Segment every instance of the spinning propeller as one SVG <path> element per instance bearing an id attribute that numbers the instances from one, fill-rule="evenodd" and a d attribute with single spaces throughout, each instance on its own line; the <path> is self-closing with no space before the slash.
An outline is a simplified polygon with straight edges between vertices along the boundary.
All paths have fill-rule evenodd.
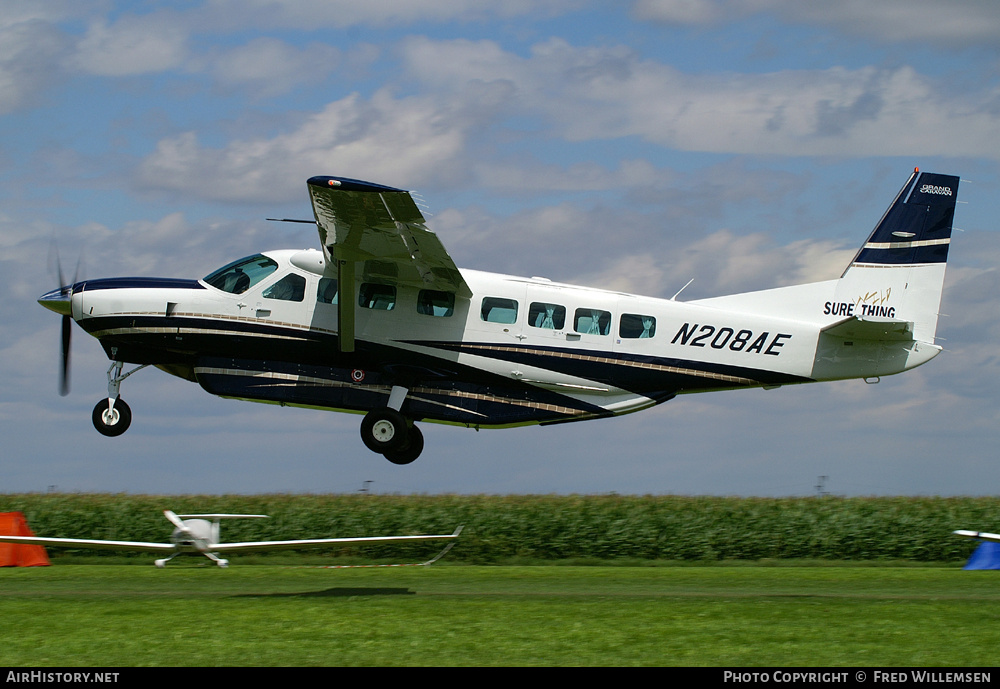
<path id="1" fill-rule="evenodd" d="M 183 520 L 171 510 L 164 510 L 165 517 L 176 527 L 178 531 L 183 533 L 190 537 L 193 541 L 195 539 L 195 535 L 190 530 Z"/>
<path id="2" fill-rule="evenodd" d="M 73 290 L 78 278 L 79 270 L 79 262 L 72 282 L 67 284 L 64 280 L 60 261 L 57 254 L 55 259 L 57 275 L 60 287 L 45 294 L 38 299 L 38 303 L 53 311 L 62 315 L 61 338 L 61 346 L 60 395 L 67 396 L 69 389 L 70 349 L 72 329 L 72 305 L 71 301 Z"/>

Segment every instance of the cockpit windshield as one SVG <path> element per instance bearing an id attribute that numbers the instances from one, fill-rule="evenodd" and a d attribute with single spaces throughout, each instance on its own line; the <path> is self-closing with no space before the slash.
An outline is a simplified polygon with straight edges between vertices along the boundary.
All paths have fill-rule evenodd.
<path id="1" fill-rule="evenodd" d="M 234 294 L 241 294 L 275 271 L 278 265 L 275 261 L 261 254 L 257 254 L 231 263 L 215 271 L 203 279 L 206 283 L 221 290 Z"/>

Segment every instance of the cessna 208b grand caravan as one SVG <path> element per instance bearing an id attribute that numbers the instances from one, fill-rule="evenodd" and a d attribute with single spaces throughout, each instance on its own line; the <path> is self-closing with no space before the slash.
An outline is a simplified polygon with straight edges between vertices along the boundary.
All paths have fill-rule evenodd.
<path id="1" fill-rule="evenodd" d="M 71 319 L 99 340 L 109 357 L 108 394 L 94 408 L 93 421 L 99 432 L 113 437 L 127 430 L 132 412 L 119 395 L 122 380 L 149 364 L 197 384 L 214 395 L 268 403 L 362 413 L 361 434 L 365 445 L 398 465 L 414 461 L 424 447 L 418 421 L 482 428 L 558 423 L 614 416 L 644 409 L 687 393 L 858 378 L 872 380 L 921 365 L 942 351 L 934 340 L 960 178 L 915 170 L 839 279 L 687 302 L 639 296 L 527 278 L 458 269 L 407 191 L 346 178 L 322 176 L 307 181 L 322 250 L 267 251 L 226 265 L 202 279 L 118 278 L 79 281 L 43 295 L 38 302 L 63 315 L 64 391 Z"/>

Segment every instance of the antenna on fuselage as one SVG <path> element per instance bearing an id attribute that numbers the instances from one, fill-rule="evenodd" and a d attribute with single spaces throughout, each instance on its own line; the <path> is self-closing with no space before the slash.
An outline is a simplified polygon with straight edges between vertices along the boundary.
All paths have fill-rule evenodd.
<path id="1" fill-rule="evenodd" d="M 691 278 L 680 290 L 671 297 L 671 301 L 675 301 L 681 292 L 685 289 L 693 282 L 694 278 Z"/>

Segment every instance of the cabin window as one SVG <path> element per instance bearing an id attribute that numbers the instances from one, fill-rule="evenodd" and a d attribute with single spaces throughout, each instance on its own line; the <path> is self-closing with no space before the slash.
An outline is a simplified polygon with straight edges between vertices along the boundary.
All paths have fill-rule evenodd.
<path id="1" fill-rule="evenodd" d="M 641 339 L 652 338 L 655 334 L 656 322 L 654 317 L 645 315 L 625 314 L 621 314 L 619 334 L 622 339 Z"/>
<path id="2" fill-rule="evenodd" d="M 565 324 L 566 315 L 566 311 L 565 307 L 555 304 L 548 303 L 532 302 L 529 307 L 528 324 L 533 327 L 540 328 L 558 330 L 562 330 Z"/>
<path id="3" fill-rule="evenodd" d="M 317 302 L 329 304 L 338 304 L 338 281 L 334 278 L 321 278 L 317 290 Z"/>
<path id="4" fill-rule="evenodd" d="M 482 302 L 481 313 L 481 319 L 488 322 L 508 324 L 513 324 L 517 321 L 518 303 L 516 300 L 503 298 L 489 297 L 485 297 Z"/>
<path id="5" fill-rule="evenodd" d="M 235 261 L 215 271 L 203 279 L 211 286 L 232 294 L 241 294 L 257 284 L 277 269 L 278 265 L 275 261 L 260 254 Z"/>
<path id="6" fill-rule="evenodd" d="M 262 296 L 269 299 L 300 302 L 304 299 L 306 284 L 305 278 L 296 274 L 289 274 L 263 291 Z"/>
<path id="7" fill-rule="evenodd" d="M 441 317 L 450 317 L 454 314 L 455 295 L 449 292 L 430 290 L 421 290 L 418 294 L 417 309 L 419 314 Z"/>
<path id="8" fill-rule="evenodd" d="M 607 311 L 592 309 L 576 309 L 574 317 L 574 330 L 579 333 L 595 335 L 607 335 L 610 333 L 611 313 Z"/>
<path id="9" fill-rule="evenodd" d="M 362 283 L 359 295 L 359 306 L 370 309 L 390 311 L 394 308 L 396 297 L 396 288 L 393 286 L 374 283 Z"/>

